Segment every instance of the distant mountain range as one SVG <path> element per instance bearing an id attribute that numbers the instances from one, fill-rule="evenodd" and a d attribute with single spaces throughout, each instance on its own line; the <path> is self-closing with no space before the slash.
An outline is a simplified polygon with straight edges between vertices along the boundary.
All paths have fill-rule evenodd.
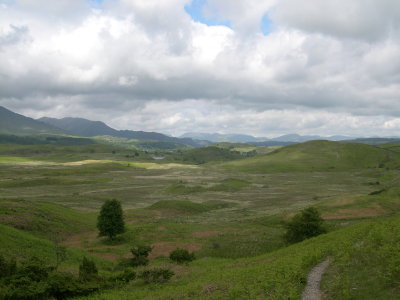
<path id="1" fill-rule="evenodd" d="M 71 135 L 85 137 L 103 136 L 105 135 L 132 139 L 179 143 L 185 145 L 193 147 L 198 147 L 211 144 L 211 142 L 205 141 L 198 141 L 191 138 L 181 138 L 171 137 L 160 133 L 139 131 L 123 130 L 115 130 L 104 123 L 100 121 L 93 121 L 81 118 L 66 118 L 60 119 L 43 117 L 37 120 L 15 113 L 5 108 L 0 106 L 0 134 L 26 135 L 43 134 L 58 134 Z"/>
<path id="2" fill-rule="evenodd" d="M 23 135 L 48 134 L 65 135 L 71 135 L 83 137 L 106 136 L 139 140 L 163 142 L 168 143 L 177 143 L 188 146 L 195 147 L 199 147 L 221 142 L 243 143 L 247 143 L 255 145 L 286 145 L 314 140 L 349 141 L 370 144 L 381 144 L 399 141 L 399 137 L 371 138 L 353 138 L 345 136 L 335 136 L 325 137 L 317 135 L 310 135 L 304 136 L 297 134 L 288 134 L 273 138 L 261 137 L 255 137 L 250 135 L 238 134 L 200 133 L 192 132 L 186 133 L 178 137 L 173 137 L 163 134 L 155 132 L 136 131 L 128 130 L 117 130 L 100 121 L 93 121 L 81 118 L 74 118 L 68 117 L 60 119 L 44 117 L 37 120 L 18 114 L 0 106 L 0 134 Z"/>
<path id="3" fill-rule="evenodd" d="M 299 143 L 312 140 L 325 140 L 338 141 L 352 139 L 351 137 L 335 135 L 337 136 L 324 137 L 316 135 L 312 135 L 302 136 L 298 134 L 288 134 L 273 138 L 261 137 L 255 137 L 250 135 L 234 134 L 205 133 L 188 132 L 180 136 L 186 138 L 193 138 L 203 140 L 208 140 L 215 143 L 220 142 L 235 142 L 257 144 L 261 143 L 264 144 L 271 144 L 290 143 Z M 264 143 L 269 142 L 271 143 Z"/>
<path id="4" fill-rule="evenodd" d="M 44 117 L 37 120 L 39 121 L 66 131 L 73 135 L 87 137 L 102 136 L 106 135 L 111 136 L 131 139 L 159 141 L 164 142 L 171 142 L 178 143 L 194 147 L 204 146 L 212 143 L 205 141 L 195 140 L 191 138 L 181 138 L 171 137 L 160 133 L 139 131 L 123 130 L 117 130 L 112 128 L 100 121 L 93 121 L 81 118 L 73 118 L 69 117 L 60 119 Z"/>

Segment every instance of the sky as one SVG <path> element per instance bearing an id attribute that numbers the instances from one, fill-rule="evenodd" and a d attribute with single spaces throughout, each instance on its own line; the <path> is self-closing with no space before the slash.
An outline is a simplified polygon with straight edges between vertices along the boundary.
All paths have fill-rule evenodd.
<path id="1" fill-rule="evenodd" d="M 363 136 L 400 136 L 400 0 L 136 0 L 0 0 L 0 105 L 19 113 L 35 118 L 44 116 L 60 118 L 69 116 L 100 120 L 117 129 L 155 131 L 177 136 L 187 132 L 239 133 L 270 137 L 291 133 L 303 134 Z"/>

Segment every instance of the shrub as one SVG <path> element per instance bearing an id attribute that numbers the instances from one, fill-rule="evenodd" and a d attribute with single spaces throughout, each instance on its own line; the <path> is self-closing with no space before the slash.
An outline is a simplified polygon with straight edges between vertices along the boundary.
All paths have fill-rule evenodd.
<path id="1" fill-rule="evenodd" d="M 131 249 L 131 252 L 134 257 L 131 260 L 131 265 L 134 267 L 147 265 L 149 261 L 148 256 L 152 249 L 152 247 L 145 245 L 138 245 L 140 246 L 135 246 L 135 247 Z"/>
<path id="2" fill-rule="evenodd" d="M 124 271 L 117 275 L 109 279 L 113 281 L 127 283 L 135 279 L 136 277 L 136 272 L 131 268 L 125 268 Z"/>
<path id="3" fill-rule="evenodd" d="M 284 237 L 288 243 L 294 243 L 299 242 L 304 240 L 327 232 L 323 225 L 324 220 L 321 217 L 317 209 L 313 207 L 310 207 L 303 210 L 292 218 L 290 221 L 285 224 L 286 230 L 287 230 Z"/>
<path id="4" fill-rule="evenodd" d="M 19 267 L 14 269 L 13 273 L 5 277 L 1 290 L 2 296 L 6 299 L 44 299 L 48 295 L 49 285 L 47 281 L 50 268 L 44 265 L 43 262 L 36 258 L 32 258 L 25 262 Z"/>
<path id="5" fill-rule="evenodd" d="M 94 261 L 90 260 L 85 257 L 84 257 L 79 267 L 79 278 L 84 281 L 89 281 L 97 278 L 98 276 L 98 271 Z"/>
<path id="6" fill-rule="evenodd" d="M 187 250 L 178 248 L 170 253 L 169 257 L 171 260 L 176 262 L 180 264 L 181 263 L 187 263 L 193 261 L 195 258 L 195 256 L 193 252 L 191 253 Z"/>
<path id="7" fill-rule="evenodd" d="M 48 279 L 49 289 L 49 294 L 57 299 L 66 299 L 70 297 L 76 296 L 87 295 L 98 290 L 101 287 L 96 283 L 92 283 L 90 284 L 82 282 L 75 276 L 69 273 L 60 272 L 56 272 L 51 274 Z"/>
<path id="8" fill-rule="evenodd" d="M 15 260 L 6 260 L 1 254 L 0 257 L 0 279 L 4 277 L 10 276 L 14 274 L 15 273 L 17 269 L 16 262 Z"/>
<path id="9" fill-rule="evenodd" d="M 145 283 L 160 283 L 168 281 L 174 274 L 174 272 L 169 269 L 163 268 L 157 268 L 155 269 L 151 269 L 145 270 L 140 273 L 139 278 L 143 279 Z"/>
<path id="10" fill-rule="evenodd" d="M 97 280 L 86 281 L 69 273 L 56 272 L 54 267 L 48 267 L 43 262 L 36 258 L 32 258 L 24 262 L 17 266 L 14 259 L 9 261 L 0 256 L 0 265 L 1 271 L 0 288 L 0 299 L 16 299 L 20 300 L 29 299 L 66 299 L 69 297 L 87 295 L 100 289 L 101 283 Z M 93 275 L 95 266 L 93 262 L 84 259 L 85 263 L 81 264 L 85 266 L 80 268 L 80 276 L 85 270 Z M 97 268 L 95 273 L 97 276 Z M 90 273 L 88 270 L 92 270 Z"/>

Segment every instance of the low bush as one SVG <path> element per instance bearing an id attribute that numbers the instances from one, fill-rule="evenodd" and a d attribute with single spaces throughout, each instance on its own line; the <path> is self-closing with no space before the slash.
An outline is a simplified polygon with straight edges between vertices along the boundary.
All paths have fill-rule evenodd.
<path id="1" fill-rule="evenodd" d="M 131 260 L 131 266 L 135 267 L 139 266 L 143 266 L 147 265 L 149 261 L 148 256 L 152 249 L 152 247 L 145 245 L 138 245 L 131 249 L 131 254 L 132 252 L 133 257 Z"/>
<path id="2" fill-rule="evenodd" d="M 160 283 L 168 281 L 174 274 L 174 272 L 169 269 L 163 268 L 156 268 L 154 269 L 150 269 L 142 271 L 139 276 L 145 283 Z"/>
<path id="3" fill-rule="evenodd" d="M 195 256 L 193 252 L 191 253 L 187 250 L 178 248 L 170 253 L 169 257 L 171 260 L 176 262 L 180 264 L 183 263 L 188 263 L 194 260 L 195 258 Z"/>
<path id="4" fill-rule="evenodd" d="M 53 267 L 49 267 L 37 258 L 33 258 L 24 262 L 17 266 L 14 260 L 7 260 L 0 256 L 0 268 L 7 271 L 1 273 L 0 284 L 0 299 L 16 299 L 20 300 L 29 299 L 47 299 L 51 298 L 62 299 L 66 299 L 70 297 L 85 295 L 98 291 L 101 287 L 101 283 L 97 280 L 91 280 L 79 278 L 69 273 L 56 272 Z"/>
<path id="5" fill-rule="evenodd" d="M 89 281 L 97 278 L 98 276 L 98 271 L 94 261 L 90 260 L 85 257 L 84 257 L 79 267 L 79 278 L 84 281 Z"/>
<path id="6" fill-rule="evenodd" d="M 109 281 L 114 282 L 118 282 L 127 283 L 135 279 L 136 277 L 136 273 L 133 269 L 128 267 L 129 268 L 124 269 L 123 272 L 120 273 L 110 278 Z"/>

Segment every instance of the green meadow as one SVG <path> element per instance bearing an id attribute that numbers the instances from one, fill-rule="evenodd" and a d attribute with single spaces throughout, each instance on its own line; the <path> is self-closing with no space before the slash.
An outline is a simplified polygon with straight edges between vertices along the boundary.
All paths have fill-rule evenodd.
<path id="1" fill-rule="evenodd" d="M 0 145 L 0 254 L 21 261 L 30 257 L 39 257 L 52 265 L 56 259 L 55 247 L 62 244 L 67 250 L 67 259 L 59 266 L 61 270 L 75 274 L 83 257 L 92 257 L 103 276 L 113 276 L 132 256 L 129 249 L 143 243 L 152 247 L 149 266 L 137 268 L 169 267 L 175 274 L 168 282 L 147 284 L 138 279 L 117 288 L 109 287 L 81 299 L 299 299 L 306 282 L 307 274 L 314 265 L 329 257 L 333 260 L 323 279 L 322 288 L 325 299 L 396 299 L 399 294 L 400 234 L 400 161 L 399 144 L 372 146 L 364 144 L 315 141 L 283 147 L 252 147 L 246 144 L 228 144 L 192 149 L 138 150 L 131 145 L 122 145 L 116 140 L 110 140 L 109 144 L 67 145 Z M 316 207 L 324 219 L 328 233 L 293 245 L 284 243 L 285 222 L 301 210 L 310 206 Z M 96 226 L 97 216 L 104 201 L 115 198 L 121 202 L 127 231 L 112 241 L 98 237 Z M 197 259 L 189 264 L 177 265 L 168 260 L 169 253 L 177 248 L 183 248 L 195 253 Z M 164 157 L 160 161 L 153 157 Z"/>

